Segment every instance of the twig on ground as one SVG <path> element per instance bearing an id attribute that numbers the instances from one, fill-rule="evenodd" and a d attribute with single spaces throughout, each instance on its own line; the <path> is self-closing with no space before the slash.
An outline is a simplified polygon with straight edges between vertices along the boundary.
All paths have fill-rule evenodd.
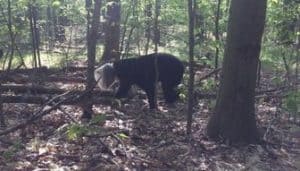
<path id="1" fill-rule="evenodd" d="M 219 72 L 219 70 L 220 72 L 222 68 L 218 68 L 213 70 L 212 71 L 200 78 L 199 78 L 198 82 L 202 82 L 201 81 L 206 79 Z"/>
<path id="2" fill-rule="evenodd" d="M 60 105 L 58 109 L 69 119 L 74 123 L 78 124 L 78 122 L 68 113 L 67 113 Z"/>
<path id="3" fill-rule="evenodd" d="M 70 99 L 75 97 L 71 96 L 67 98 L 61 100 L 55 103 L 58 99 L 68 95 L 72 93 L 73 92 L 66 92 L 51 99 L 47 102 L 36 112 L 27 120 L 22 123 L 15 126 L 9 128 L 5 130 L 0 132 L 0 136 L 2 136 L 15 131 L 19 129 L 23 128 L 32 123 L 36 120 L 56 109 L 65 101 L 69 100 Z M 51 105 L 53 106 L 47 109 L 46 108 L 47 106 L 51 106 Z"/>

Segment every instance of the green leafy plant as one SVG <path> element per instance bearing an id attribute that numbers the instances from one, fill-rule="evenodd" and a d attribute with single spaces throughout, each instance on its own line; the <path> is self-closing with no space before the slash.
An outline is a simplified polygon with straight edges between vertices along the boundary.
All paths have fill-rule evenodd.
<path id="1" fill-rule="evenodd" d="M 118 137 L 122 139 L 128 139 L 129 138 L 126 134 L 122 133 L 117 134 Z"/>
<path id="2" fill-rule="evenodd" d="M 183 100 L 186 100 L 187 98 L 187 96 L 188 92 L 187 87 L 182 84 L 180 84 L 177 89 L 177 90 L 179 93 L 179 98 Z"/>
<path id="3" fill-rule="evenodd" d="M 284 79 L 280 77 L 273 77 L 272 80 L 273 83 L 277 85 L 281 85 L 284 81 Z"/>
<path id="4" fill-rule="evenodd" d="M 69 126 L 67 130 L 67 138 L 70 140 L 76 140 L 81 137 L 87 134 L 89 130 L 87 126 L 78 124 L 73 124 Z"/>
<path id="5" fill-rule="evenodd" d="M 4 159 L 8 161 L 13 159 L 15 155 L 22 147 L 21 143 L 22 142 L 18 141 L 16 142 L 1 154 L 1 155 Z"/>
<path id="6" fill-rule="evenodd" d="M 203 80 L 202 83 L 202 88 L 205 92 L 213 90 L 215 87 L 216 86 L 215 81 L 215 80 L 211 78 L 209 79 Z"/>
<path id="7" fill-rule="evenodd" d="M 300 113 L 300 91 L 295 90 L 297 91 L 292 91 L 288 93 L 288 94 L 283 100 L 283 104 L 286 109 L 292 114 L 295 115 L 299 115 Z"/>
<path id="8" fill-rule="evenodd" d="M 96 124 L 100 124 L 101 125 L 105 122 L 106 118 L 106 115 L 102 114 L 97 114 L 99 115 L 95 115 L 90 122 L 91 125 Z"/>
<path id="9" fill-rule="evenodd" d="M 6 160 L 12 160 L 13 157 L 15 153 L 13 150 L 9 149 L 9 150 L 4 151 L 2 155 L 2 157 Z"/>

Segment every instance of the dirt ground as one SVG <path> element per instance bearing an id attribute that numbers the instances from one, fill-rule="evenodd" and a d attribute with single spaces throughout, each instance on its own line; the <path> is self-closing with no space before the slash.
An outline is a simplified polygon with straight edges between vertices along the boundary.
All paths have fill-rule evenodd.
<path id="1" fill-rule="evenodd" d="M 217 170 L 257 170 L 292 171 L 300 170 L 300 124 L 292 118 L 286 111 L 281 108 L 281 97 L 265 97 L 257 98 L 256 109 L 257 124 L 262 133 L 263 139 L 270 143 L 264 145 L 230 146 L 223 143 L 209 140 L 206 134 L 206 126 L 209 118 L 212 113 L 212 99 L 198 99 L 193 117 L 192 134 L 191 140 L 185 136 L 187 107 L 185 101 L 181 100 L 173 106 L 167 106 L 159 97 L 159 111 L 151 111 L 147 109 L 147 102 L 145 94 L 139 91 L 133 98 L 122 100 L 110 99 L 111 103 L 93 106 L 95 113 L 91 122 L 81 121 L 81 108 L 74 106 L 63 106 L 22 129 L 0 137 L 0 170 L 106 170 Z M 17 124 L 29 117 L 38 109 L 39 105 L 17 104 L 3 104 L 3 111 L 8 126 Z M 71 124 L 75 130 L 77 125 L 77 134 L 72 134 L 70 130 Z M 268 84 L 263 84 L 262 89 L 269 88 Z"/>

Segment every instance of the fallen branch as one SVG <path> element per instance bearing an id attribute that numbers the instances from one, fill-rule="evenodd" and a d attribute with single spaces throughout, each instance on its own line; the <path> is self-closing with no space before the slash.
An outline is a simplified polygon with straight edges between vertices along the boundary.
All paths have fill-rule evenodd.
<path id="1" fill-rule="evenodd" d="M 4 71 L 0 71 L 0 75 L 5 73 L 6 74 L 18 74 L 16 73 L 25 74 L 42 73 L 52 74 L 59 73 L 67 71 L 69 72 L 84 71 L 88 68 L 86 67 L 78 67 L 70 66 L 62 68 L 48 68 L 44 66 L 43 67 L 37 68 L 18 69 L 14 69 L 9 71 L 10 72 Z"/>
<path id="2" fill-rule="evenodd" d="M 297 86 L 299 85 L 295 85 L 295 87 L 287 86 L 283 86 L 270 89 L 264 90 L 262 90 L 256 91 L 256 94 L 260 95 L 262 94 L 273 93 L 278 91 L 281 92 L 296 90 L 299 88 Z"/>
<path id="3" fill-rule="evenodd" d="M 256 99 L 269 98 L 282 98 L 287 97 L 287 94 L 263 94 L 261 95 L 259 94 L 255 96 Z"/>
<path id="4" fill-rule="evenodd" d="M 2 92 L 6 92 L 10 91 L 16 93 L 22 93 L 39 94 L 60 94 L 66 92 L 65 90 L 54 88 L 46 88 L 42 86 L 37 85 L 35 86 L 14 85 L 6 85 L 2 84 L 0 87 L 0 91 Z"/>
<path id="5" fill-rule="evenodd" d="M 219 72 L 220 70 L 221 72 L 221 68 L 216 68 L 218 69 L 215 69 L 210 72 L 202 77 L 198 79 L 198 82 L 202 82 L 201 81 L 206 79 Z"/>
<path id="6" fill-rule="evenodd" d="M 34 96 L 30 95 L 30 96 L 25 95 L 13 96 L 5 95 L 1 95 L 3 96 L 0 96 L 2 104 L 3 103 L 17 103 L 36 104 L 42 104 L 46 103 L 49 99 L 48 97 L 38 96 Z M 113 95 L 113 94 L 108 92 L 107 94 L 103 93 L 98 94 L 100 95 L 94 94 L 93 93 L 93 98 L 92 96 L 91 101 L 95 104 L 104 104 L 109 103 L 109 99 L 102 97 L 112 97 Z M 74 98 L 72 99 L 68 99 L 62 102 L 62 105 L 77 105 L 82 103 L 82 98 Z M 84 93 L 77 93 L 76 91 L 73 93 L 82 94 Z"/>
<path id="7" fill-rule="evenodd" d="M 32 123 L 39 118 L 40 118 L 45 115 L 56 109 L 65 101 L 69 99 L 74 98 L 76 98 L 76 96 L 74 97 L 74 95 L 67 98 L 62 98 L 64 97 L 72 93 L 73 92 L 66 92 L 66 93 L 56 96 L 55 97 L 51 99 L 46 103 L 36 112 L 27 120 L 22 123 L 12 127 L 0 132 L 0 136 L 2 136 L 15 131 L 19 129 L 23 128 Z M 52 106 L 50 108 L 46 108 L 50 105 Z M 59 101 L 55 103 L 58 99 Z M 60 99 L 62 100 L 59 100 Z"/>
<path id="8" fill-rule="evenodd" d="M 205 65 L 195 62 L 193 64 L 196 69 L 201 69 L 207 67 Z M 184 66 L 188 66 L 191 64 L 189 62 L 183 61 L 182 62 Z"/>
<path id="9" fill-rule="evenodd" d="M 0 71 L 0 74 L 10 74 L 21 73 L 23 74 L 28 73 L 26 74 L 30 73 L 39 72 L 39 73 L 41 72 L 45 72 L 45 73 L 50 71 L 50 69 L 48 69 L 48 68 L 44 66 L 45 67 L 36 68 L 20 69 L 15 69 L 8 71 L 4 70 Z M 58 69 L 56 69 L 54 70 L 58 71 Z"/>
<path id="10" fill-rule="evenodd" d="M 37 79 L 34 79 L 28 76 L 20 75 L 3 75 L 1 76 L 0 77 L 0 82 L 13 82 L 19 84 L 28 83 L 37 82 L 35 81 L 48 82 L 55 82 L 72 83 L 85 83 L 86 81 L 86 79 L 81 77 L 67 77 L 59 76 L 61 77 L 55 76 L 51 76 L 41 77 Z"/>
<path id="11" fill-rule="evenodd" d="M 48 88 L 43 86 L 37 85 L 32 86 L 24 85 L 15 85 L 4 84 L 0 85 L 0 92 L 13 92 L 17 94 L 18 93 L 35 94 L 51 94 L 49 95 L 56 94 L 61 94 L 67 91 L 67 90 L 56 88 Z M 109 94 L 108 93 L 97 90 L 96 90 L 92 93 L 98 96 L 109 96 Z M 85 92 L 81 90 L 73 90 L 74 93 L 78 93 L 79 94 Z"/>
<path id="12" fill-rule="evenodd" d="M 85 96 L 90 94 L 93 90 L 93 89 L 96 84 L 96 82 L 93 87 L 84 91 L 83 93 L 79 95 L 75 93 L 73 92 L 75 91 L 69 91 L 62 94 L 54 97 L 43 104 L 43 106 L 29 118 L 29 119 L 22 123 L 18 125 L 12 127 L 0 132 L 0 136 L 5 135 L 9 133 L 13 132 L 17 130 L 25 127 L 33 122 L 39 118 L 40 118 L 43 116 L 44 116 L 52 111 L 57 109 L 66 102 L 71 101 L 80 102 L 80 100 L 84 99 Z M 51 106 L 50 108 L 46 108 L 46 107 Z M 3 99 L 1 96 L 1 100 Z M 69 97 L 67 96 L 70 95 Z"/>
<path id="13" fill-rule="evenodd" d="M 78 124 L 78 122 L 68 113 L 60 106 L 59 105 L 58 110 L 60 110 L 69 120 L 70 118 L 71 122 Z"/>
<path id="14" fill-rule="evenodd" d="M 272 93 L 271 95 L 271 93 L 265 94 L 261 94 L 260 92 L 256 92 L 255 99 L 268 98 L 282 98 L 287 96 L 287 94 L 276 94 Z M 196 90 L 195 95 L 198 97 L 202 99 L 213 99 L 217 98 L 217 94 L 213 93 L 202 93 L 198 91 L 197 92 Z"/>
<path id="15" fill-rule="evenodd" d="M 214 99 L 218 96 L 216 94 L 210 93 L 202 93 L 198 91 L 195 91 L 195 95 L 199 98 L 204 99 Z"/>

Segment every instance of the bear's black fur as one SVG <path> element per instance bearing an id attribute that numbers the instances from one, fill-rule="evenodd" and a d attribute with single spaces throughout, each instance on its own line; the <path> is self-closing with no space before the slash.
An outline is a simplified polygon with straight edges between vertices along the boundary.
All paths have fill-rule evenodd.
<path id="1" fill-rule="evenodd" d="M 178 93 L 176 92 L 176 88 L 180 83 L 183 77 L 184 67 L 181 61 L 174 56 L 169 54 L 161 53 L 156 54 L 152 54 L 146 55 L 136 58 L 125 59 L 117 61 L 113 63 L 113 67 L 116 75 L 120 82 L 120 86 L 116 94 L 118 98 L 126 96 L 132 84 L 136 85 L 146 92 L 149 103 L 149 106 L 151 109 L 156 108 L 156 104 L 154 102 L 155 80 L 156 79 L 155 62 L 155 57 L 157 57 L 158 73 L 158 81 L 161 82 L 162 87 L 165 99 L 167 103 L 173 103 L 178 97 Z"/>

